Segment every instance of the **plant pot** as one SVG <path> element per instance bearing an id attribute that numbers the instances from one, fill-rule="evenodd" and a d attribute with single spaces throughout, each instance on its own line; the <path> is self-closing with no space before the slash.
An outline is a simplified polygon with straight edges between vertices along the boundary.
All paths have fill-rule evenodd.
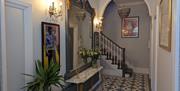
<path id="1" fill-rule="evenodd" d="M 88 62 L 87 58 L 83 58 L 83 61 L 86 65 Z"/>
<path id="2" fill-rule="evenodd" d="M 99 66 L 97 64 L 97 60 L 93 60 L 92 62 L 92 66 L 93 68 L 97 68 Z"/>

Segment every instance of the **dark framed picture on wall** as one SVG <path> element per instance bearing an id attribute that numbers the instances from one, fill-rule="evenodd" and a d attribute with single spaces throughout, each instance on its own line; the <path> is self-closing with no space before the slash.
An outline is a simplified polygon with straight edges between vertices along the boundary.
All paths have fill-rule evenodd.
<path id="1" fill-rule="evenodd" d="M 48 67 L 48 66 L 52 60 L 55 64 L 56 63 L 60 65 L 60 26 L 57 24 L 50 23 L 44 22 L 41 23 L 42 29 L 42 60 L 44 67 Z"/>
<path id="2" fill-rule="evenodd" d="M 121 33 L 121 37 L 124 38 L 139 38 L 139 17 L 137 16 L 133 16 L 135 17 L 126 17 L 122 19 L 122 25 L 121 28 L 122 26 Z"/>

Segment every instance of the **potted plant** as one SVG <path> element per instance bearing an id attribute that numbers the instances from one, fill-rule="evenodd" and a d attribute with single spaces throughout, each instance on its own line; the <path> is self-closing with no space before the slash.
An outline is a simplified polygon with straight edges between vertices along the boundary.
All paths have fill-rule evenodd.
<path id="1" fill-rule="evenodd" d="M 61 75 L 59 75 L 60 70 L 60 66 L 57 64 L 56 64 L 52 61 L 51 60 L 50 64 L 47 69 L 45 69 L 43 68 L 43 64 L 39 61 L 41 60 L 37 60 L 35 63 L 35 67 L 36 67 L 35 71 L 35 75 L 25 74 L 23 75 L 28 76 L 33 78 L 33 81 L 26 83 L 26 86 L 23 88 L 27 88 L 27 91 L 50 91 L 52 90 L 52 86 L 60 87 L 63 88 L 64 80 L 63 76 Z"/>

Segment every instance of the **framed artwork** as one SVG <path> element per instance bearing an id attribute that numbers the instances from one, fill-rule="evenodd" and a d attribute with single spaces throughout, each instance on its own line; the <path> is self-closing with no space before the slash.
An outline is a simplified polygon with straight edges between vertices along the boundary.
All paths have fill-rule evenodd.
<path id="1" fill-rule="evenodd" d="M 171 40 L 172 24 L 172 0 L 161 0 L 159 10 L 159 46 L 164 49 L 170 52 L 171 50 Z"/>
<path id="2" fill-rule="evenodd" d="M 122 19 L 122 25 L 121 28 L 122 26 L 121 33 L 121 37 L 124 38 L 139 38 L 139 17 L 137 16 L 133 17 L 127 17 Z"/>
<path id="3" fill-rule="evenodd" d="M 57 24 L 50 23 L 44 22 L 41 23 L 42 29 L 42 61 L 45 68 L 48 67 L 48 66 L 52 60 L 55 64 L 56 63 L 60 65 L 60 26 Z"/>

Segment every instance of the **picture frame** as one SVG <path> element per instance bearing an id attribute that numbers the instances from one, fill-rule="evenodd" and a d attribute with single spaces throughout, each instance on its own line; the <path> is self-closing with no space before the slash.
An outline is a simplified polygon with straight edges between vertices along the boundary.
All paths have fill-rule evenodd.
<path id="1" fill-rule="evenodd" d="M 121 35 L 121 37 L 124 38 L 139 38 L 139 16 L 134 16 L 132 17 L 128 17 L 122 18 Z"/>
<path id="2" fill-rule="evenodd" d="M 171 36 L 172 30 L 172 0 L 161 0 L 159 10 L 159 46 L 165 50 L 170 52 L 171 50 L 171 40 L 172 34 Z"/>
<path id="3" fill-rule="evenodd" d="M 50 63 L 50 61 L 54 61 L 52 62 L 59 64 L 60 66 L 60 25 L 52 23 L 44 22 L 42 22 L 41 25 L 42 29 L 41 34 L 42 32 L 42 62 L 44 67 L 47 68 Z"/>

